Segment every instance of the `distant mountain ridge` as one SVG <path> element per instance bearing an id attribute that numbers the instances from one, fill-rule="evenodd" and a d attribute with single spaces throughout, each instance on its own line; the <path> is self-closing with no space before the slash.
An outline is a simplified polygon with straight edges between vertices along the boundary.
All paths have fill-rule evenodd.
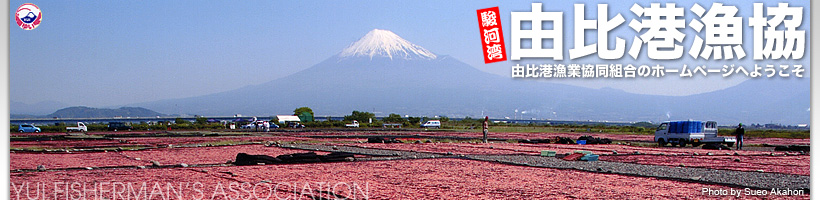
<path id="1" fill-rule="evenodd" d="M 148 109 L 140 107 L 123 107 L 115 109 L 103 108 L 94 108 L 82 106 L 75 106 L 61 109 L 58 110 L 54 113 L 42 116 L 32 115 L 18 115 L 20 114 L 11 115 L 11 118 L 101 118 L 124 117 L 146 117 L 167 116 L 167 115 Z"/>

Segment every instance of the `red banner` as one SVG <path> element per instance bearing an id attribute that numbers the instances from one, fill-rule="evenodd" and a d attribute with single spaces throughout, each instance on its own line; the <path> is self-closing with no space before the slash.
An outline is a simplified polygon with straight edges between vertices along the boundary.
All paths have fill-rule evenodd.
<path id="1" fill-rule="evenodd" d="M 500 19 L 499 7 L 491 7 L 493 8 L 488 8 L 477 10 L 478 23 L 482 41 L 481 41 L 484 57 L 485 64 L 507 60 L 505 45 L 503 37 L 503 32 Z"/>

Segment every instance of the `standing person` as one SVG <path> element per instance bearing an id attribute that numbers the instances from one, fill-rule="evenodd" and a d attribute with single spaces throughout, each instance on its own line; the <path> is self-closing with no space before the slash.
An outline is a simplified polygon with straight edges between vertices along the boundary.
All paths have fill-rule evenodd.
<path id="1" fill-rule="evenodd" d="M 485 116 L 485 121 L 483 123 L 483 142 L 486 143 L 488 142 L 488 140 L 487 138 L 489 129 L 488 116 Z"/>
<path id="2" fill-rule="evenodd" d="M 735 149 L 740 150 L 742 150 L 743 140 L 743 139 L 745 132 L 744 128 L 742 127 L 742 123 L 739 123 L 739 124 L 735 132 L 736 136 L 737 148 Z"/>

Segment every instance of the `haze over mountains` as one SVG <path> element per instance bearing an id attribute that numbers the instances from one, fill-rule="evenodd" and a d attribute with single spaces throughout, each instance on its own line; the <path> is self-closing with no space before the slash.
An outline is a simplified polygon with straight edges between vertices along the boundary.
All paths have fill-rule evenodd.
<path id="1" fill-rule="evenodd" d="M 124 117 L 147 117 L 168 116 L 145 108 L 137 107 L 122 107 L 114 109 L 110 108 L 94 108 L 83 106 L 75 106 L 73 107 L 68 107 L 60 109 L 50 114 L 44 115 L 11 114 L 11 118 L 19 119 L 32 118 L 101 118 Z"/>
<path id="2" fill-rule="evenodd" d="M 612 89 L 593 89 L 534 80 L 517 80 L 484 72 L 446 55 L 437 55 L 400 37 L 391 31 L 375 29 L 371 31 L 335 56 L 300 72 L 262 84 L 243 87 L 235 90 L 190 98 L 172 99 L 127 105 L 143 107 L 162 113 L 210 116 L 227 116 L 238 114 L 249 116 L 269 116 L 277 114 L 288 114 L 298 107 L 307 106 L 313 109 L 317 116 L 331 115 L 336 116 L 348 115 L 354 110 L 374 112 L 380 117 L 394 112 L 401 115 L 420 116 L 479 117 L 487 115 L 492 118 L 515 117 L 522 119 L 590 120 L 627 121 L 700 120 L 717 120 L 720 124 L 745 123 L 774 123 L 791 124 L 808 123 L 810 102 L 809 79 L 787 79 L 765 78 L 743 82 L 736 86 L 717 91 L 681 97 L 634 94 Z"/>
<path id="3" fill-rule="evenodd" d="M 52 113 L 57 110 L 63 108 L 68 107 L 69 105 L 61 102 L 53 101 L 44 101 L 36 103 L 30 104 L 25 103 L 21 102 L 11 101 L 10 104 L 10 113 L 13 114 L 39 115 L 44 115 Z"/>

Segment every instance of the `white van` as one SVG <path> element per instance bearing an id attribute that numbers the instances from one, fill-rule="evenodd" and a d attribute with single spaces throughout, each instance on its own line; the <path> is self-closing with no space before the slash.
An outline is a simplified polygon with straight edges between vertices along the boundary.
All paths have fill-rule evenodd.
<path id="1" fill-rule="evenodd" d="M 440 120 L 430 120 L 420 126 L 423 128 L 441 128 L 441 124 Z"/>

